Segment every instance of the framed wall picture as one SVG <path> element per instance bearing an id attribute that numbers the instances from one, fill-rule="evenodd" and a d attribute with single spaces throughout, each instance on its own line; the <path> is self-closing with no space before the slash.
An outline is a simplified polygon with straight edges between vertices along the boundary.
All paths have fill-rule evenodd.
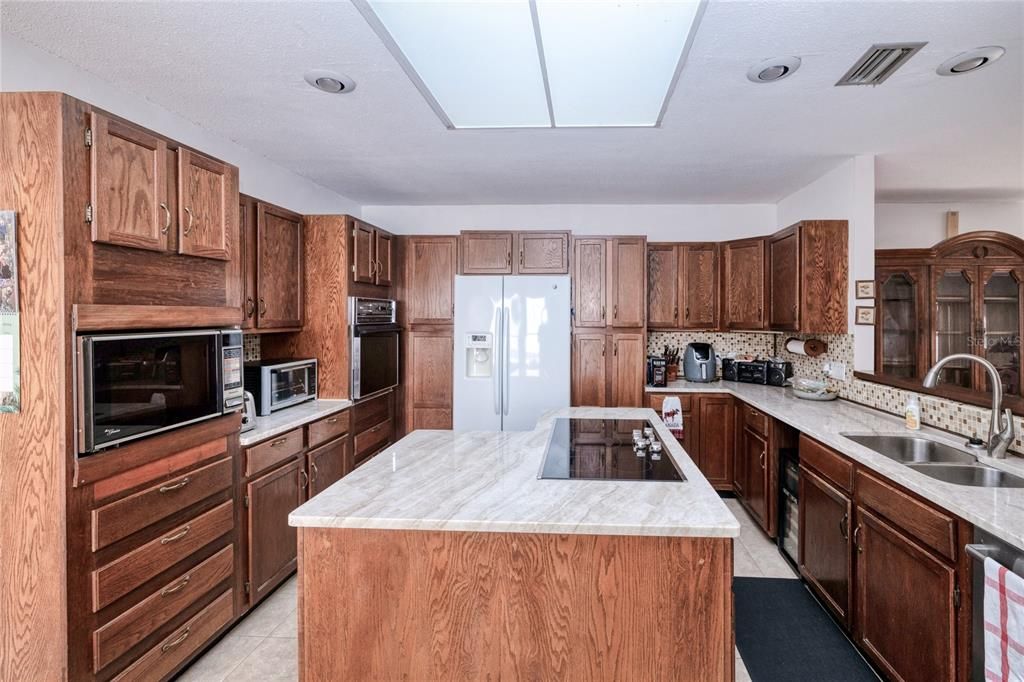
<path id="1" fill-rule="evenodd" d="M 876 309 L 871 306 L 856 306 L 856 310 L 855 323 L 859 325 L 876 325 Z"/>
<path id="2" fill-rule="evenodd" d="M 875 298 L 875 280 L 856 280 L 855 285 L 855 295 L 856 299 L 861 300 L 869 299 L 872 300 Z"/>

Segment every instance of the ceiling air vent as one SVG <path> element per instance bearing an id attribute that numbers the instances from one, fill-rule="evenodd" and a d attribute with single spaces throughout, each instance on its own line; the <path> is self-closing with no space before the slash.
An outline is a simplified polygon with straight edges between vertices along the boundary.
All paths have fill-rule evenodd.
<path id="1" fill-rule="evenodd" d="M 878 85 L 884 81 L 899 68 L 927 43 L 922 41 L 914 43 L 886 44 L 876 44 L 869 48 L 866 52 L 836 84 L 837 86 L 854 85 Z"/>

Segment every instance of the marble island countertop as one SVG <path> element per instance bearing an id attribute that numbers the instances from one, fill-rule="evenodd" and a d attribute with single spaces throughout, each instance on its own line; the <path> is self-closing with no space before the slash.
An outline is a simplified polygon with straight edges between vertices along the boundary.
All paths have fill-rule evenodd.
<path id="1" fill-rule="evenodd" d="M 649 408 L 568 408 L 544 415 L 532 432 L 491 432 L 415 431 L 291 513 L 289 520 L 291 526 L 613 535 L 738 537 L 740 525 L 686 453 Z M 542 480 L 537 478 L 555 418 L 561 416 L 614 419 L 651 419 L 669 455 L 687 480 L 682 482 L 578 480 Z"/>
<path id="2" fill-rule="evenodd" d="M 946 483 L 927 476 L 849 439 L 841 434 L 888 434 L 921 435 L 962 449 L 965 438 L 929 427 L 916 431 L 906 430 L 903 418 L 844 400 L 817 402 L 797 398 L 792 389 L 724 381 L 701 383 L 680 380 L 663 387 L 646 387 L 647 393 L 730 393 L 750 405 L 840 452 L 855 461 L 903 486 L 939 506 L 1019 547 L 1024 547 L 1024 489 L 975 487 Z M 979 455 L 980 462 L 1024 477 L 1024 459 L 1011 453 L 1004 461 Z"/>
<path id="3" fill-rule="evenodd" d="M 347 399 L 317 399 L 282 409 L 265 417 L 255 417 L 255 428 L 240 434 L 240 443 L 242 447 L 246 447 L 340 411 L 348 408 L 352 405 L 352 401 Z"/>

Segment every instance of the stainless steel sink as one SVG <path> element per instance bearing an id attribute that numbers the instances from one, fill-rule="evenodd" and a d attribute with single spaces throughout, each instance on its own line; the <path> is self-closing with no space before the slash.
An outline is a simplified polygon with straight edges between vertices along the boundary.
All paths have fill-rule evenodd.
<path id="1" fill-rule="evenodd" d="M 935 479 L 954 484 L 968 486 L 994 488 L 1024 488 L 1024 478 L 1006 472 L 986 465 L 978 464 L 973 465 L 951 464 L 908 464 L 908 467 Z"/>
<path id="2" fill-rule="evenodd" d="M 905 464 L 918 463 L 954 463 L 973 464 L 978 460 L 972 455 L 942 443 L 918 436 L 892 435 L 871 435 L 841 434 L 847 438 L 863 445 L 889 458 Z"/>

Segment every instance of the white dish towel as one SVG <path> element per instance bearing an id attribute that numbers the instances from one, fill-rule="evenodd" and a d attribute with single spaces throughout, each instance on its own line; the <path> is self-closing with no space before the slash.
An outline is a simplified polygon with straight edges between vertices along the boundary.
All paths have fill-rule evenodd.
<path id="1" fill-rule="evenodd" d="M 1024 579 L 991 558 L 986 558 L 984 562 L 985 577 L 984 604 L 985 637 L 984 641 L 986 677 L 986 682 L 1024 682 Z"/>

